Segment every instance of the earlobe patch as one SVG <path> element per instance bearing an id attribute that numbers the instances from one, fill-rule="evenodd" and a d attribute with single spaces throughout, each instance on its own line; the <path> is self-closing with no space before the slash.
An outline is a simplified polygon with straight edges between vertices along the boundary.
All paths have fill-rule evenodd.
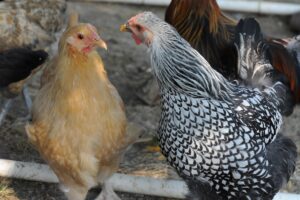
<path id="1" fill-rule="evenodd" d="M 73 36 L 69 36 L 66 40 L 67 43 L 70 44 L 74 44 L 75 40 Z"/>

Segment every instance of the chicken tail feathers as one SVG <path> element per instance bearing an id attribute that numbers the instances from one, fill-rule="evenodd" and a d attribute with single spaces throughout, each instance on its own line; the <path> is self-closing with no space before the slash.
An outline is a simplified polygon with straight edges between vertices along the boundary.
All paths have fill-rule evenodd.
<path id="1" fill-rule="evenodd" d="M 270 64 L 259 51 L 263 52 L 264 46 L 262 42 L 263 39 L 260 27 L 257 21 L 253 18 L 247 18 L 245 19 L 241 19 L 238 24 L 236 28 L 235 35 L 235 40 L 234 42 L 237 49 L 238 55 L 238 73 L 239 77 L 245 81 L 250 85 L 254 86 L 265 85 L 267 80 L 265 76 L 272 67 Z"/>
<path id="2" fill-rule="evenodd" d="M 300 103 L 300 63 L 298 62 L 297 55 L 295 55 L 291 52 L 280 43 L 271 41 L 264 41 L 260 27 L 257 21 L 252 18 L 241 19 L 236 28 L 235 37 L 235 44 L 238 54 L 238 73 L 239 77 L 249 84 L 255 87 L 262 87 L 271 86 L 280 80 L 289 90 L 293 103 Z"/>
<path id="3" fill-rule="evenodd" d="M 253 18 L 247 18 L 239 21 L 239 22 L 236 28 L 235 37 L 235 45 L 237 49 L 238 57 L 238 65 L 237 67 L 238 75 L 244 82 L 252 87 L 256 87 L 263 91 L 268 95 L 273 96 L 271 99 L 277 99 L 276 105 L 281 109 L 281 113 L 285 115 L 289 115 L 292 113 L 295 103 L 295 99 L 293 95 L 293 91 L 290 83 L 291 83 L 294 78 L 289 70 L 291 69 L 296 69 L 296 66 L 291 63 L 288 58 L 283 58 L 290 55 L 288 53 L 282 46 L 268 42 L 263 40 L 261 29 L 257 21 Z"/>

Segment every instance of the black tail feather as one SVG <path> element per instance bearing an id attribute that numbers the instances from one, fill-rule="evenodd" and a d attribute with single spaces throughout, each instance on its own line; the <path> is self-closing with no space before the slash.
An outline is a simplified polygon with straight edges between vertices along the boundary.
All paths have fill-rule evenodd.
<path id="1" fill-rule="evenodd" d="M 257 21 L 253 18 L 247 18 L 239 21 L 239 22 L 236 28 L 235 37 L 235 44 L 237 49 L 238 55 L 238 74 L 240 78 L 250 85 L 255 86 L 255 87 L 268 85 L 270 81 L 266 78 L 270 75 L 270 73 L 273 69 L 268 59 L 266 59 L 266 52 L 267 46 L 263 41 L 263 37 L 260 26 Z"/>
<path id="2" fill-rule="evenodd" d="M 241 45 L 240 34 L 242 34 L 244 38 L 251 39 L 254 43 L 255 41 L 257 46 L 257 42 L 264 40 L 263 39 L 263 37 L 259 23 L 253 18 L 246 18 L 240 20 L 236 27 L 235 34 L 235 43 L 239 46 Z M 249 38 L 250 37 L 252 38 Z"/>

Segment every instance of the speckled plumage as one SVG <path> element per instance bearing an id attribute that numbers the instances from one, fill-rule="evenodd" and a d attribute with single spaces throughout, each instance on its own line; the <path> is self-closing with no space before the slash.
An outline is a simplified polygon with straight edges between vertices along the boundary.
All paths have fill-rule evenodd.
<path id="1" fill-rule="evenodd" d="M 163 110 L 158 135 L 163 154 L 167 157 L 168 162 L 175 167 L 181 176 L 207 182 L 216 192 L 225 194 L 227 198 L 242 196 L 248 194 L 251 186 L 255 184 L 257 192 L 268 195 L 273 187 L 269 179 L 271 175 L 269 171 L 270 163 L 266 158 L 267 156 L 266 147 L 275 137 L 281 124 L 281 116 L 276 107 L 277 106 L 268 103 L 269 98 L 263 98 L 259 93 L 247 91 L 242 92 L 232 96 L 236 102 L 211 99 L 201 99 L 188 97 L 171 90 L 166 90 L 162 96 L 162 108 Z"/>
<path id="2" fill-rule="evenodd" d="M 160 146 L 170 165 L 172 165 L 188 184 L 191 193 L 188 199 L 207 199 L 211 200 L 226 199 L 271 199 L 281 187 L 289 178 L 295 168 L 296 148 L 293 142 L 286 138 L 278 136 L 278 132 L 282 123 L 282 114 L 287 110 L 286 106 L 291 106 L 287 103 L 290 99 L 289 90 L 281 80 L 272 78 L 273 74 L 260 68 L 268 69 L 270 65 L 263 55 L 257 55 L 264 52 L 264 48 L 258 48 L 259 32 L 254 28 L 253 37 L 246 32 L 239 34 L 237 46 L 240 53 L 240 69 L 246 64 L 249 68 L 244 72 L 247 78 L 249 72 L 262 77 L 267 81 L 262 81 L 260 87 L 255 87 L 230 83 L 220 74 L 212 69 L 202 56 L 195 50 L 170 26 L 151 13 L 147 12 L 137 15 L 137 22 L 146 27 L 153 32 L 153 42 L 149 48 L 152 66 L 160 87 L 162 112 L 158 132 Z M 248 52 L 248 48 L 255 53 L 242 53 Z M 263 73 L 255 74 L 255 69 Z M 275 158 L 277 154 L 281 159 Z M 243 29 L 239 31 L 249 31 Z"/>

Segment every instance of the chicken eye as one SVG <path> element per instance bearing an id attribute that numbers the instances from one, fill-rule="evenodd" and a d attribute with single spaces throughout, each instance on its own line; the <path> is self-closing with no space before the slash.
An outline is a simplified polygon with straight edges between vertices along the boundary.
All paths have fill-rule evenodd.
<path id="1" fill-rule="evenodd" d="M 139 25 L 136 25 L 136 29 L 139 31 L 143 30 L 141 29 L 143 28 Z"/>
<path id="2" fill-rule="evenodd" d="M 77 37 L 79 37 L 77 38 L 81 40 L 85 38 L 84 37 L 83 34 L 79 33 L 78 33 Z"/>

